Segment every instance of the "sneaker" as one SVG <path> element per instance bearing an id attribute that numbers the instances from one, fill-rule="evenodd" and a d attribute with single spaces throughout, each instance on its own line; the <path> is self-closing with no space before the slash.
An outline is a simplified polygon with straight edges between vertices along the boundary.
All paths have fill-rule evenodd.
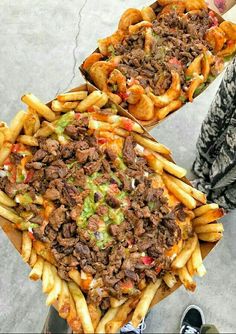
<path id="1" fill-rule="evenodd" d="M 199 334 L 200 332 L 201 327 L 205 324 L 205 320 L 204 315 L 202 311 L 199 307 L 194 305 L 190 305 L 184 312 L 184 313 L 181 320 L 180 330 L 180 334 Z"/>
<path id="2" fill-rule="evenodd" d="M 134 328 L 131 323 L 129 323 L 122 327 L 120 331 L 120 334 L 142 334 L 145 329 L 146 329 L 146 325 L 144 320 L 144 318 L 140 324 L 139 324 L 138 328 Z"/>

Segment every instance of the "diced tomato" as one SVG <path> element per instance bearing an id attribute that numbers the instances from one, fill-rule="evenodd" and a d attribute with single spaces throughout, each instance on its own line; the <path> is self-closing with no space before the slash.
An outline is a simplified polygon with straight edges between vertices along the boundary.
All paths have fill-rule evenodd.
<path id="1" fill-rule="evenodd" d="M 31 170 L 27 173 L 24 183 L 27 184 L 31 181 L 31 180 L 34 174 L 34 172 L 35 171 Z"/>
<path id="2" fill-rule="evenodd" d="M 153 263 L 154 259 L 153 258 L 148 256 L 143 256 L 145 257 L 141 257 L 141 262 L 142 260 L 143 264 L 147 265 L 151 265 Z"/>
<path id="3" fill-rule="evenodd" d="M 75 113 L 75 117 L 77 120 L 81 118 L 81 117 L 80 113 Z"/>
<path id="4" fill-rule="evenodd" d="M 119 189 L 117 184 L 111 184 L 109 187 L 112 192 L 115 193 L 119 193 Z"/>
<path id="5" fill-rule="evenodd" d="M 176 65 L 177 66 L 181 66 L 182 68 L 182 62 L 180 61 L 175 57 L 174 57 L 169 60 L 169 64 Z"/>
<path id="6" fill-rule="evenodd" d="M 123 282 L 120 282 L 120 287 L 122 292 L 124 293 L 128 293 L 134 288 L 134 284 L 131 280 L 127 280 Z"/>
<path id="7" fill-rule="evenodd" d="M 93 106 L 91 106 L 86 110 L 89 112 L 96 112 L 97 111 L 97 107 Z"/>
<path id="8" fill-rule="evenodd" d="M 28 234 L 31 240 L 34 241 L 36 240 L 32 232 L 28 231 Z"/>
<path id="9" fill-rule="evenodd" d="M 130 132 L 131 131 L 133 130 L 133 124 L 132 120 L 128 119 L 124 119 L 123 122 L 124 129 Z"/>
<path id="10" fill-rule="evenodd" d="M 13 144 L 12 147 L 11 152 L 15 153 L 19 152 L 21 148 L 21 144 L 19 143 L 15 143 L 17 144 Z"/>
<path id="11" fill-rule="evenodd" d="M 156 268 L 155 270 L 158 275 L 160 273 L 162 269 L 162 265 L 161 265 L 157 267 Z"/>
<path id="12" fill-rule="evenodd" d="M 218 19 L 213 11 L 209 11 L 209 17 L 211 18 L 212 22 L 212 26 L 218 26 L 219 22 L 218 23 Z"/>
<path id="13" fill-rule="evenodd" d="M 107 143 L 109 140 L 106 138 L 98 138 L 98 143 L 101 145 Z"/>
<path id="14" fill-rule="evenodd" d="M 121 92 L 116 95 L 119 95 L 122 99 L 124 101 L 126 101 L 128 99 L 129 95 L 129 93 L 128 92 L 122 93 Z"/>
<path id="15" fill-rule="evenodd" d="M 3 165 L 8 166 L 12 165 L 12 163 L 9 157 L 4 161 Z"/>
<path id="16" fill-rule="evenodd" d="M 86 291 L 89 290 L 90 285 L 93 279 L 92 275 L 87 274 L 87 279 L 83 280 L 82 278 L 81 283 L 82 288 Z"/>
<path id="17" fill-rule="evenodd" d="M 229 47 L 233 45 L 234 45 L 235 41 L 231 40 L 228 40 L 227 43 L 228 48 Z"/>

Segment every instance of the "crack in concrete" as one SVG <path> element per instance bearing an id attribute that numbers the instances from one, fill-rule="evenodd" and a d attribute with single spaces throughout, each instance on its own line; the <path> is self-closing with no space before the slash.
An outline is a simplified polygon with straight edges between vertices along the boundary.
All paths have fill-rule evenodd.
<path id="1" fill-rule="evenodd" d="M 76 67 L 77 63 L 76 52 L 78 48 L 79 39 L 81 28 L 82 12 L 86 5 L 88 1 L 89 0 L 85 0 L 83 4 L 79 10 L 78 15 L 78 22 L 77 27 L 78 29 L 75 38 L 75 46 L 73 49 L 73 63 L 72 76 L 68 84 L 63 90 L 63 91 L 67 91 L 67 90 L 76 76 Z M 61 91 L 60 86 L 59 89 L 57 90 L 56 97 L 60 91 Z"/>

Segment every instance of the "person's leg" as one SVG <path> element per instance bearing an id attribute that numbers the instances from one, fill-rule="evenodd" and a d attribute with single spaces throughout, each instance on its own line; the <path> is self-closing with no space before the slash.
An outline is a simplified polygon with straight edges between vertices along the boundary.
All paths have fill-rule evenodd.
<path id="1" fill-rule="evenodd" d="M 206 324 L 202 326 L 200 332 L 200 334 L 218 334 L 219 332 L 215 326 L 214 325 Z"/>
<path id="2" fill-rule="evenodd" d="M 199 334 L 200 332 L 201 327 L 205 324 L 205 320 L 203 312 L 200 308 L 200 307 L 194 305 L 190 305 L 185 310 L 181 319 L 180 326 L 180 334 Z"/>

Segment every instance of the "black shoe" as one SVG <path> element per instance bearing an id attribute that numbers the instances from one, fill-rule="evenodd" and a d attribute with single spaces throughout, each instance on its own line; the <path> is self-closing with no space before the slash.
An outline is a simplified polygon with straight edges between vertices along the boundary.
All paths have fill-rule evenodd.
<path id="1" fill-rule="evenodd" d="M 184 313 L 181 320 L 180 329 L 180 334 L 199 334 L 200 332 L 201 327 L 205 324 L 205 320 L 204 315 L 202 311 L 199 307 L 194 305 L 190 305 L 184 312 Z"/>

